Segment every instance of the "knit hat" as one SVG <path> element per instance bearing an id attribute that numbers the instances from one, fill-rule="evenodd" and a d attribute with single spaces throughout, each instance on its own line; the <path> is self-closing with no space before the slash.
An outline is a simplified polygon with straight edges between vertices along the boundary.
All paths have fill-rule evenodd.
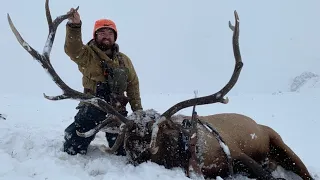
<path id="1" fill-rule="evenodd" d="M 108 19 L 100 19 L 96 21 L 94 25 L 93 36 L 94 39 L 95 37 L 96 31 L 103 28 L 109 28 L 113 30 L 115 34 L 115 41 L 117 38 L 117 29 L 115 24 L 112 20 Z"/>

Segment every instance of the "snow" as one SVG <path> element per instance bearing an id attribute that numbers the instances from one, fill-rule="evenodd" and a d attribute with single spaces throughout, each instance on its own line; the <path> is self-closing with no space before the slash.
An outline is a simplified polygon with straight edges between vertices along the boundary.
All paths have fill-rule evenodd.
<path id="1" fill-rule="evenodd" d="M 97 137 L 93 142 L 90 147 L 88 155 L 69 156 L 61 151 L 63 139 L 63 130 L 72 120 L 75 111 L 71 100 L 55 102 L 44 100 L 41 96 L 35 97 L 23 97 L 16 94 L 13 96 L 2 95 L 0 109 L 8 115 L 7 121 L 0 121 L 0 155 L 2 160 L 0 163 L 0 177 L 4 179 L 110 179 L 186 179 L 183 175 L 183 171 L 178 169 L 172 170 L 166 170 L 162 167 L 151 163 L 146 163 L 136 167 L 126 164 L 125 158 L 101 153 L 98 149 L 98 145 L 107 144 L 102 133 L 99 133 Z M 230 111 L 241 112 L 255 118 L 259 123 L 266 124 L 276 129 L 282 136 L 284 140 L 303 160 L 313 175 L 320 175 L 318 150 L 320 146 L 318 142 L 319 130 L 320 124 L 317 118 L 318 112 L 320 94 L 315 90 L 310 89 L 309 91 L 294 93 L 288 92 L 275 95 L 261 95 L 231 96 L 229 105 L 211 105 L 211 107 L 197 106 L 198 114 L 205 114 Z M 158 94 L 159 103 L 176 102 L 169 96 L 164 95 L 160 97 Z M 151 104 L 149 96 L 142 96 L 145 100 L 145 104 Z M 249 105 L 243 106 L 243 102 L 256 105 L 253 107 Z M 185 111 L 186 114 L 191 114 L 191 111 Z M 278 174 L 281 174 L 281 169 Z"/>
<path id="2" fill-rule="evenodd" d="M 45 54 L 50 54 L 51 53 L 52 45 L 51 46 L 52 42 L 52 41 L 49 40 L 52 38 L 53 34 L 53 32 L 50 32 L 48 36 L 48 38 L 44 46 L 43 51 L 42 53 Z"/>
<path id="3" fill-rule="evenodd" d="M 320 2 L 316 0 L 294 2 L 286 0 L 280 2 L 275 0 L 254 2 L 232 1 L 216 3 L 210 0 L 205 0 L 200 3 L 191 0 L 133 1 L 127 2 L 117 1 L 110 3 L 100 0 L 94 2 L 80 1 L 67 1 L 63 3 L 51 0 L 50 7 L 53 18 L 65 13 L 72 7 L 80 6 L 79 12 L 83 21 L 83 42 L 88 42 L 92 36 L 93 22 L 102 17 L 110 18 L 115 21 L 119 30 L 119 48 L 131 58 L 139 76 L 142 99 L 144 109 L 154 109 L 161 113 L 179 101 L 194 97 L 193 90 L 198 89 L 198 97 L 216 92 L 229 80 L 234 67 L 234 60 L 231 43 L 232 33 L 227 26 L 229 20 L 234 24 L 233 10 L 237 10 L 241 21 L 239 44 L 244 65 L 237 84 L 227 95 L 229 103 L 200 106 L 196 108 L 199 115 L 204 115 L 222 112 L 236 112 L 250 116 L 259 123 L 267 125 L 275 129 L 306 165 L 314 177 L 319 180 L 320 170 L 318 151 L 320 147 L 318 130 L 320 129 L 319 112 L 320 103 L 319 34 L 316 22 L 320 16 L 318 9 Z M 168 170 L 153 163 L 145 163 L 135 167 L 126 163 L 125 158 L 101 153 L 97 147 L 106 143 L 103 133 L 99 133 L 89 148 L 88 155 L 69 156 L 61 151 L 65 129 L 73 120 L 78 102 L 73 100 L 50 101 L 42 97 L 44 92 L 48 94 L 60 94 L 60 90 L 37 61 L 33 61 L 32 57 L 20 46 L 10 29 L 6 17 L 0 19 L 0 47 L 2 49 L 0 65 L 0 113 L 6 120 L 0 118 L 0 180 L 57 179 L 61 180 L 146 179 L 187 179 L 181 169 Z M 16 27 L 28 44 L 39 51 L 44 47 L 48 32 L 44 9 L 44 1 L 34 1 L 13 0 L 1 2 L 0 11 L 9 13 Z M 59 26 L 51 54 L 51 63 L 61 78 L 71 87 L 82 92 L 82 78 L 77 66 L 66 55 L 63 50 L 65 34 L 65 21 Z M 297 178 L 279 167 L 273 175 L 295 179 Z M 191 115 L 192 109 L 188 108 L 177 112 Z M 244 176 L 236 179 L 246 179 Z"/>

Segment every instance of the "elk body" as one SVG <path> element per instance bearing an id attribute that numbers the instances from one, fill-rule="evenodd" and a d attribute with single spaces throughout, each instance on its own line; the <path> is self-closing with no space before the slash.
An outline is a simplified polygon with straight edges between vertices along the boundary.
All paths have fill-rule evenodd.
<path id="1" fill-rule="evenodd" d="M 71 13 L 59 16 L 53 21 L 50 13 L 48 0 L 46 0 L 45 5 L 47 20 L 49 28 L 49 34 L 42 54 L 33 49 L 21 36 L 14 26 L 9 15 L 8 18 L 9 25 L 21 46 L 36 60 L 37 60 L 52 78 L 55 83 L 61 88 L 64 94 L 57 96 L 50 96 L 44 95 L 44 97 L 50 100 L 56 100 L 71 99 L 81 101 L 85 103 L 91 104 L 107 113 L 106 120 L 93 129 L 88 132 L 82 133 L 78 132 L 79 136 L 87 137 L 93 135 L 104 128 L 118 128 L 119 135 L 113 147 L 110 148 L 103 145 L 100 148 L 103 152 L 112 153 L 123 143 L 128 156 L 132 163 L 137 164 L 147 161 L 151 161 L 164 166 L 167 168 L 180 167 L 189 170 L 191 166 L 195 172 L 211 178 L 218 176 L 226 176 L 234 171 L 237 172 L 247 172 L 253 177 L 261 179 L 272 179 L 271 173 L 262 168 L 261 162 L 268 158 L 273 162 L 282 166 L 286 169 L 291 170 L 304 179 L 312 179 L 308 171 L 303 163 L 281 139 L 279 135 L 269 127 L 257 124 L 251 118 L 238 114 L 220 114 L 198 117 L 199 121 L 195 121 L 194 116 L 190 117 L 186 116 L 172 116 L 181 109 L 193 106 L 217 103 L 228 103 L 228 99 L 223 98 L 230 91 L 237 81 L 243 65 L 241 58 L 238 41 L 239 35 L 239 17 L 235 10 L 235 27 L 229 21 L 229 26 L 233 33 L 233 46 L 235 61 L 236 61 L 234 71 L 230 80 L 220 91 L 211 95 L 187 100 L 176 104 L 161 114 L 151 110 L 147 111 L 138 111 L 133 113 L 127 118 L 123 116 L 104 100 L 95 96 L 76 91 L 68 86 L 58 75 L 51 64 L 50 55 L 55 37 L 56 31 L 59 24 L 74 14 Z M 183 122 L 187 119 L 191 119 L 191 128 L 186 128 Z M 212 127 L 217 130 L 215 135 Z"/>
<path id="2" fill-rule="evenodd" d="M 233 113 L 225 113 L 206 116 L 197 117 L 204 122 L 208 123 L 214 127 L 224 141 L 230 152 L 233 162 L 233 167 L 236 173 L 240 173 L 244 172 L 250 177 L 262 179 L 272 179 L 271 172 L 275 169 L 276 165 L 281 165 L 284 169 L 292 171 L 298 175 L 303 179 L 312 179 L 306 167 L 300 159 L 282 140 L 279 134 L 270 127 L 258 124 L 252 119 L 244 115 Z M 200 164 L 201 171 L 204 176 L 213 178 L 217 176 L 226 177 L 230 174 L 228 167 L 227 158 L 226 154 L 218 141 L 213 134 L 208 131 L 203 125 L 198 124 L 198 141 L 196 145 L 198 148 L 197 156 L 201 159 Z M 159 126 L 157 144 L 158 149 L 156 154 L 151 154 L 149 159 L 159 164 L 166 165 L 166 162 L 175 161 L 175 159 L 166 159 L 167 155 L 177 153 L 177 148 L 171 148 L 168 152 L 168 141 L 170 147 L 177 147 L 178 141 L 173 139 L 173 134 L 178 134 L 180 129 L 167 125 Z M 181 115 L 172 117 L 172 121 L 178 124 L 185 119 L 192 119 L 188 116 Z M 266 167 L 261 166 L 265 163 Z"/>

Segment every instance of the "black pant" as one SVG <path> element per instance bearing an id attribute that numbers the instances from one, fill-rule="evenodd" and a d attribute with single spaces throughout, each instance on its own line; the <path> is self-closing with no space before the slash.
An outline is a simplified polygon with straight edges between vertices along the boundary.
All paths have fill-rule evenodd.
<path id="1" fill-rule="evenodd" d="M 64 137 L 65 141 L 63 146 L 64 152 L 66 152 L 71 155 L 76 155 L 77 153 L 81 154 L 85 154 L 87 153 L 87 149 L 90 143 L 94 140 L 95 136 L 95 135 L 92 136 L 87 138 L 81 137 L 76 134 L 76 129 L 80 132 L 84 132 L 88 131 L 104 120 L 105 120 L 106 114 L 106 113 L 98 109 L 92 105 L 84 105 L 80 107 L 78 112 L 74 118 L 74 122 L 68 126 L 65 130 L 65 135 Z M 112 147 L 115 142 L 116 139 L 118 134 L 116 134 L 106 133 L 106 138 L 108 142 L 110 147 Z M 126 154 L 124 149 L 122 145 L 115 154 L 117 155 L 121 155 L 125 156 Z M 127 116 L 126 114 L 123 115 Z"/>

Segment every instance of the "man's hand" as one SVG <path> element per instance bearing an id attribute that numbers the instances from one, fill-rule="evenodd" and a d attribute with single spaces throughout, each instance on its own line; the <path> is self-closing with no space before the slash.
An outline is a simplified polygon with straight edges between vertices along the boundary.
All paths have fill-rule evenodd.
<path id="1" fill-rule="evenodd" d="M 73 15 L 69 17 L 71 18 L 68 18 L 68 22 L 70 23 L 79 24 L 80 22 L 80 16 L 77 10 L 73 8 L 72 7 L 68 13 L 69 14 L 73 14 Z"/>

